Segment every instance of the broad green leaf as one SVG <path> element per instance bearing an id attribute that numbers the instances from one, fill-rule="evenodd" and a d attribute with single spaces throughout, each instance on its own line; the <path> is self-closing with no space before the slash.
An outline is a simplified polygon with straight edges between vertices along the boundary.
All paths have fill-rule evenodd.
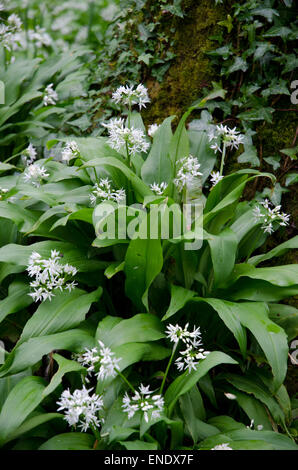
<path id="1" fill-rule="evenodd" d="M 298 336 L 298 309 L 292 306 L 288 305 L 280 304 L 270 303 L 268 304 L 269 310 L 269 316 L 271 320 L 272 320 L 284 329 L 288 337 L 289 342 L 290 341 Z"/>
<path id="2" fill-rule="evenodd" d="M 270 320 L 268 316 L 269 310 L 265 303 L 257 302 L 241 302 L 243 303 L 234 304 L 233 307 L 242 325 L 249 329 L 255 337 L 263 350 L 274 375 L 274 385 L 277 390 L 283 382 L 285 378 L 287 370 L 287 365 L 288 349 L 287 338 L 284 330 Z"/>
<path id="3" fill-rule="evenodd" d="M 195 292 L 188 289 L 183 288 L 183 287 L 172 284 L 171 287 L 171 299 L 169 307 L 166 313 L 162 319 L 164 321 L 168 319 L 185 306 L 187 302 L 193 298 L 196 294 Z"/>
<path id="4" fill-rule="evenodd" d="M 270 391 L 255 375 L 251 376 L 242 376 L 234 374 L 225 374 L 224 376 L 228 382 L 240 390 L 250 395 L 252 395 L 265 405 L 268 409 L 277 424 L 285 425 L 285 416 L 281 408 L 278 403 L 272 395 Z M 255 424 L 263 424 L 265 423 L 255 421 Z"/>
<path id="5" fill-rule="evenodd" d="M 135 441 L 119 441 L 120 444 L 125 447 L 126 450 L 135 451 L 141 451 L 148 450 L 146 451 L 158 450 L 158 443 L 148 442 L 137 440 L 133 440 Z"/>
<path id="6" fill-rule="evenodd" d="M 42 393 L 45 387 L 43 378 L 38 377 L 34 377 L 26 377 L 19 382 L 17 384 L 12 390 L 8 396 L 2 408 L 0 415 L 0 446 L 4 444 L 23 422 L 27 417 L 42 401 Z"/>
<path id="7" fill-rule="evenodd" d="M 87 347 L 87 348 L 94 347 L 94 338 L 89 335 L 86 331 L 78 329 L 74 329 L 63 332 L 41 337 L 31 338 L 19 346 L 16 346 L 14 350 L 9 354 L 4 364 L 0 369 L 0 377 L 15 374 L 32 366 L 40 361 L 43 356 L 56 349 L 62 349 L 69 350 L 72 352 L 80 352 Z"/>
<path id="8" fill-rule="evenodd" d="M 289 250 L 292 249 L 298 249 L 298 236 L 296 236 L 279 245 L 267 253 L 260 255 L 255 256 L 251 258 L 246 262 L 255 266 L 264 261 L 270 260 L 274 257 L 282 256 L 284 254 Z"/>
<path id="9" fill-rule="evenodd" d="M 151 149 L 142 167 L 141 173 L 143 181 L 147 184 L 157 183 L 159 184 L 163 182 L 170 183 L 173 177 L 173 169 L 171 161 L 168 154 L 169 151 L 169 147 L 172 137 L 171 123 L 174 117 L 174 115 L 164 120 L 154 136 Z"/>
<path id="10" fill-rule="evenodd" d="M 59 367 L 57 372 L 53 376 L 49 385 L 45 388 L 43 392 L 43 396 L 45 397 L 54 391 L 61 382 L 63 377 L 66 373 L 75 371 L 80 372 L 87 370 L 76 361 L 66 359 L 58 354 L 54 354 L 53 359 L 57 362 Z"/>
<path id="11" fill-rule="evenodd" d="M 228 279 L 232 272 L 234 267 L 237 249 L 238 245 L 237 238 L 235 234 L 230 228 L 227 228 L 218 235 L 213 235 L 205 232 L 203 237 L 207 240 L 210 247 L 212 261 L 214 273 L 214 288 L 220 287 Z"/>
<path id="12" fill-rule="evenodd" d="M 91 160 L 87 163 L 82 166 L 82 168 L 95 167 L 101 166 L 102 167 L 106 166 L 108 167 L 110 166 L 119 170 L 126 176 L 126 178 L 130 180 L 133 187 L 138 194 L 143 197 L 152 195 L 153 193 L 143 181 L 130 169 L 121 161 L 114 157 L 99 157 L 95 160 Z"/>
<path id="13" fill-rule="evenodd" d="M 79 271 L 84 272 L 94 271 L 99 269 L 103 269 L 107 267 L 108 263 L 92 259 L 87 259 L 87 255 L 86 251 L 70 243 L 53 241 L 42 241 L 29 245 L 25 246 L 14 244 L 10 244 L 0 248 L 0 262 L 10 263 L 26 267 L 28 263 L 29 258 L 33 251 L 38 252 L 41 256 L 46 258 L 51 255 L 51 250 L 55 249 L 64 255 L 63 258 L 63 264 L 70 264 L 76 267 Z"/>
<path id="14" fill-rule="evenodd" d="M 110 329 L 105 343 L 104 344 L 109 347 L 114 348 L 123 344 L 135 342 L 145 343 L 149 341 L 155 341 L 165 337 L 163 325 L 162 324 L 158 317 L 152 314 L 138 314 L 129 319 L 123 320 L 118 323 Z M 97 334 L 97 338 L 101 341 L 101 337 Z"/>
<path id="15" fill-rule="evenodd" d="M 92 450 L 95 442 L 95 437 L 90 434 L 77 432 L 73 432 L 69 433 L 59 434 L 51 438 L 40 446 L 38 450 Z"/>
<path id="16" fill-rule="evenodd" d="M 7 297 L 0 301 L 0 323 L 9 315 L 25 308 L 29 306 L 33 302 L 32 298 L 28 295 L 30 290 L 28 284 L 23 283 L 19 281 L 15 281 L 10 284 Z"/>
<path id="17" fill-rule="evenodd" d="M 277 286 L 265 281 L 246 278 L 242 278 L 233 285 L 230 290 L 226 290 L 224 295 L 233 300 L 265 301 L 266 302 L 275 302 L 294 296 L 298 294 L 298 284 L 293 286 L 285 287 L 281 287 Z"/>
<path id="18" fill-rule="evenodd" d="M 260 268 L 256 268 L 250 264 L 246 264 L 242 263 L 235 266 L 233 274 L 232 282 L 242 277 L 248 277 L 254 279 L 258 279 L 263 280 L 280 287 L 286 287 L 293 286 L 297 284 L 298 276 L 298 264 L 292 264 L 281 266 L 276 266 Z"/>
<path id="19" fill-rule="evenodd" d="M 6 442 L 16 439 L 23 436 L 23 434 L 24 434 L 41 425 L 45 423 L 54 419 L 62 419 L 64 415 L 57 413 L 41 413 L 43 414 L 38 414 L 34 416 L 30 417 L 21 424 L 9 437 Z"/>
<path id="20" fill-rule="evenodd" d="M 148 293 L 150 285 L 161 270 L 163 265 L 163 257 L 161 243 L 159 239 L 136 239 L 131 241 L 126 253 L 124 271 L 126 276 L 125 291 L 127 296 L 141 309 L 143 303 L 149 310 L 148 299 Z"/>
<path id="21" fill-rule="evenodd" d="M 34 337 L 45 336 L 71 329 L 79 325 L 84 319 L 89 310 L 92 303 L 98 301 L 102 293 L 102 288 L 100 287 L 95 291 L 89 294 L 88 294 L 81 290 L 75 289 L 70 292 L 59 292 L 53 299 L 42 302 L 32 317 L 26 324 L 18 344 L 18 346 L 23 343 Z"/>
<path id="22" fill-rule="evenodd" d="M 187 392 L 197 383 L 199 379 L 203 377 L 209 370 L 217 365 L 224 363 L 229 364 L 237 364 L 237 362 L 229 356 L 221 352 L 217 351 L 213 351 L 203 360 L 201 360 L 197 366 L 196 370 L 192 371 L 189 373 L 186 371 L 172 382 L 168 388 L 165 394 L 165 402 L 169 409 L 170 414 L 175 404 L 179 397 L 183 395 Z"/>

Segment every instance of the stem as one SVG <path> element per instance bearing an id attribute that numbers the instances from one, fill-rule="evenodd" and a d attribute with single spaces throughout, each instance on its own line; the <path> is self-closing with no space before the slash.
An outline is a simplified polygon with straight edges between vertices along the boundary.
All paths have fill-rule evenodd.
<path id="1" fill-rule="evenodd" d="M 163 390 L 166 380 L 168 373 L 174 357 L 179 341 L 174 345 L 172 352 L 172 353 L 167 366 L 163 379 L 159 392 L 160 396 L 162 394 Z"/>
<path id="2" fill-rule="evenodd" d="M 97 183 L 99 184 L 99 179 L 96 171 L 94 167 L 93 168 L 93 169 L 95 177 Z"/>
<path id="3" fill-rule="evenodd" d="M 135 394 L 135 390 L 134 388 L 123 374 L 117 369 L 117 372 L 118 374 L 122 379 L 129 387 Z"/>
<path id="4" fill-rule="evenodd" d="M 224 163 L 226 152 L 226 144 L 224 143 L 222 155 L 220 169 L 220 175 L 221 177 L 223 173 Z"/>

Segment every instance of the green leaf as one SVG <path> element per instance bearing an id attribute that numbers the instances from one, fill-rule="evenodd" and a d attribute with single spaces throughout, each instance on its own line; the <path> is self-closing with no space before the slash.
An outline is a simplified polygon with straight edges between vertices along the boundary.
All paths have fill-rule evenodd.
<path id="1" fill-rule="evenodd" d="M 287 338 L 284 330 L 270 320 L 268 316 L 269 310 L 265 303 L 257 302 L 243 302 L 234 305 L 235 310 L 242 325 L 249 329 L 255 337 L 263 350 L 270 365 L 274 376 L 274 386 L 277 390 L 283 382 L 285 378 L 287 370 L 287 365 L 288 349 Z"/>
<path id="2" fill-rule="evenodd" d="M 84 433 L 73 432 L 69 433 L 59 434 L 55 436 L 48 440 L 39 447 L 39 450 L 92 450 L 95 442 L 95 437 L 90 434 Z"/>
<path id="3" fill-rule="evenodd" d="M 84 164 L 81 168 L 95 167 L 102 166 L 100 167 L 110 166 L 118 169 L 130 180 L 132 185 L 134 189 L 139 195 L 143 197 L 152 195 L 153 193 L 143 181 L 131 170 L 121 161 L 114 157 L 99 157 L 95 160 L 91 160 L 87 162 L 89 163 Z"/>
<path id="4" fill-rule="evenodd" d="M 254 375 L 250 374 L 247 376 L 242 376 L 234 374 L 224 374 L 224 378 L 234 386 L 240 390 L 250 395 L 252 395 L 256 398 L 266 406 L 270 412 L 276 423 L 285 426 L 285 416 L 281 408 L 276 400 L 271 394 L 270 390 Z M 265 423 L 259 422 L 255 422 L 255 426 L 256 425 Z M 264 415 L 266 415 L 264 409 Z"/>
<path id="5" fill-rule="evenodd" d="M 171 299 L 169 307 L 167 310 L 166 314 L 163 316 L 162 320 L 164 321 L 172 316 L 177 312 L 183 308 L 189 300 L 191 300 L 196 294 L 196 292 L 184 288 L 180 286 L 172 285 L 171 286 Z"/>
<path id="6" fill-rule="evenodd" d="M 242 264 L 236 265 L 233 273 L 233 277 L 232 281 L 235 281 L 241 277 L 248 277 L 254 279 L 260 279 L 268 282 L 274 285 L 282 287 L 294 286 L 297 282 L 298 276 L 298 264 L 292 264 L 281 266 L 276 266 L 260 268 L 255 268 L 252 264 Z"/>
<path id="7" fill-rule="evenodd" d="M 147 450 L 147 451 L 158 450 L 158 443 L 148 442 L 137 440 L 133 441 L 119 441 L 120 444 L 125 447 L 126 450 L 134 451 L 138 451 Z"/>
<path id="8" fill-rule="evenodd" d="M 30 290 L 28 285 L 18 281 L 16 281 L 11 283 L 8 290 L 8 294 L 6 298 L 0 301 L 0 323 L 9 315 L 29 306 L 33 302 L 32 298 L 28 295 Z"/>
<path id="9" fill-rule="evenodd" d="M 264 261 L 270 260 L 274 257 L 282 256 L 284 254 L 290 249 L 298 249 L 298 236 L 296 236 L 288 240 L 271 250 L 267 253 L 260 255 L 255 256 L 251 258 L 250 257 L 247 263 L 251 264 L 255 266 Z"/>
<path id="10" fill-rule="evenodd" d="M 4 364 L 0 369 L 0 377 L 15 374 L 32 366 L 40 361 L 43 356 L 56 349 L 62 349 L 69 350 L 73 352 L 80 352 L 85 348 L 94 347 L 94 338 L 83 330 L 78 329 L 75 329 L 47 336 L 32 338 L 18 346 L 9 354 Z"/>
<path id="11" fill-rule="evenodd" d="M 298 309 L 292 306 L 288 305 L 270 303 L 268 304 L 269 310 L 269 318 L 279 325 L 286 332 L 289 341 L 290 341 L 298 336 Z"/>
<path id="12" fill-rule="evenodd" d="M 235 234 L 230 228 L 227 228 L 217 235 L 210 234 L 204 231 L 204 239 L 207 239 L 208 243 L 210 247 L 212 262 L 214 271 L 214 288 L 220 287 L 223 283 L 224 284 L 231 274 L 233 270 L 235 262 L 236 254 L 238 243 L 237 238 Z"/>
<path id="13" fill-rule="evenodd" d="M 43 378 L 38 377 L 34 377 L 26 377 L 19 382 L 17 384 L 12 390 L 8 396 L 4 404 L 0 414 L 0 446 L 2 446 L 24 421 L 27 417 L 42 401 L 42 393 L 45 387 Z"/>
<path id="14" fill-rule="evenodd" d="M 14 244 L 10 244 L 0 248 L 0 262 L 12 263 L 25 268 L 28 264 L 29 258 L 33 251 L 38 252 L 43 257 L 48 258 L 51 254 L 51 250 L 55 249 L 63 254 L 63 264 L 70 264 L 76 267 L 81 272 L 95 271 L 99 269 L 105 269 L 109 263 L 91 259 L 88 259 L 86 250 L 77 247 L 70 243 L 55 241 L 42 241 L 29 245 L 25 246 Z"/>
<path id="15" fill-rule="evenodd" d="M 49 385 L 45 388 L 43 392 L 43 396 L 45 397 L 54 391 L 61 382 L 63 377 L 66 373 L 75 371 L 79 372 L 86 371 L 85 367 L 81 366 L 78 362 L 66 359 L 58 354 L 54 354 L 53 359 L 57 362 L 59 367 L 57 372 L 53 376 Z"/>
<path id="16" fill-rule="evenodd" d="M 23 436 L 23 434 L 24 434 L 41 425 L 45 423 L 54 419 L 62 419 L 64 415 L 57 413 L 41 413 L 43 414 L 38 414 L 29 418 L 22 423 L 9 437 L 9 438 L 6 442 L 16 439 Z"/>
<path id="17" fill-rule="evenodd" d="M 92 303 L 98 301 L 102 293 L 102 288 L 100 287 L 95 291 L 89 294 L 88 294 L 81 290 L 75 289 L 70 292 L 60 292 L 52 299 L 41 303 L 37 310 L 26 324 L 18 344 L 18 346 L 23 343 L 34 337 L 45 336 L 71 329 L 79 325 L 84 319 L 90 308 Z"/>
<path id="18" fill-rule="evenodd" d="M 114 348 L 123 344 L 135 342 L 141 342 L 156 341 L 165 337 L 163 325 L 158 317 L 152 314 L 138 314 L 129 319 L 122 320 L 113 325 L 107 335 L 105 343 L 100 335 L 102 322 L 98 324 L 98 329 L 96 334 L 96 338 L 103 341 L 106 346 Z"/>
<path id="19" fill-rule="evenodd" d="M 126 276 L 125 291 L 127 296 L 142 310 L 142 302 L 146 307 L 149 311 L 148 298 L 148 293 L 150 285 L 161 270 L 163 265 L 163 257 L 161 243 L 159 239 L 136 239 L 131 241 L 126 253 L 124 271 Z"/>
<path id="20" fill-rule="evenodd" d="M 197 383 L 199 379 L 203 377 L 209 370 L 217 365 L 224 363 L 229 364 L 237 364 L 237 362 L 229 356 L 221 352 L 217 351 L 213 351 L 204 359 L 199 362 L 195 371 L 185 372 L 173 381 L 168 388 L 165 394 L 165 400 L 166 404 L 169 409 L 170 414 L 173 408 L 179 397 L 186 393 Z"/>
<path id="21" fill-rule="evenodd" d="M 174 118 L 174 115 L 164 120 L 154 136 L 151 149 L 142 167 L 141 172 L 142 178 L 145 183 L 149 185 L 155 182 L 159 184 L 163 182 L 170 183 L 173 177 L 173 169 L 171 161 L 168 154 L 170 144 L 172 137 L 171 123 Z"/>

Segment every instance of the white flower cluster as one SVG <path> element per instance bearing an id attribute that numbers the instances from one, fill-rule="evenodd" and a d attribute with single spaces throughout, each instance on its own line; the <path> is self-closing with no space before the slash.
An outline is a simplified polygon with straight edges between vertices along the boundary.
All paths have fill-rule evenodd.
<path id="1" fill-rule="evenodd" d="M 1 188 L 0 186 L 0 200 L 4 199 L 3 198 L 9 190 L 5 188 Z"/>
<path id="2" fill-rule="evenodd" d="M 101 423 L 97 415 L 98 411 L 102 410 L 103 406 L 103 401 L 101 396 L 95 394 L 89 395 L 89 391 L 93 389 L 87 390 L 84 385 L 82 390 L 76 389 L 72 395 L 69 390 L 70 389 L 65 390 L 62 394 L 59 401 L 57 401 L 57 405 L 59 406 L 58 411 L 65 410 L 65 420 L 68 422 L 69 426 L 76 426 L 79 422 L 79 427 L 85 433 L 89 427 L 97 428 Z"/>
<path id="3" fill-rule="evenodd" d="M 140 84 L 135 88 L 135 90 L 133 86 L 121 86 L 112 94 L 112 99 L 115 103 L 130 106 L 137 104 L 139 108 L 146 107 L 146 103 L 149 103 L 150 101 L 147 88 Z"/>
<path id="4" fill-rule="evenodd" d="M 48 47 L 52 45 L 53 41 L 50 35 L 47 33 L 45 28 L 41 28 L 37 25 L 35 30 L 29 29 L 28 32 L 28 37 L 30 41 L 34 43 L 37 48 L 40 48 L 44 46 Z"/>
<path id="5" fill-rule="evenodd" d="M 285 213 L 281 212 L 281 205 L 271 208 L 273 205 L 268 199 L 264 199 L 266 200 L 260 202 L 259 205 L 256 205 L 253 212 L 256 222 L 263 221 L 262 229 L 264 233 L 268 233 L 270 234 L 274 232 L 279 226 L 285 226 L 289 224 L 290 215 Z"/>
<path id="6" fill-rule="evenodd" d="M 223 176 L 219 174 L 221 173 L 218 170 L 217 172 L 213 171 L 211 174 L 211 176 L 210 180 L 212 184 L 212 187 L 214 187 L 217 183 L 223 179 Z"/>
<path id="7" fill-rule="evenodd" d="M 82 353 L 75 356 L 75 359 L 85 367 L 87 367 L 87 371 L 88 375 L 94 374 L 99 380 L 103 380 L 108 377 L 115 377 L 117 374 L 118 365 L 122 358 L 116 358 L 114 353 L 112 352 L 110 348 L 106 347 L 103 342 L 99 340 L 99 347 L 100 348 L 96 347 L 90 350 L 86 348 L 85 352 Z"/>
<path id="8" fill-rule="evenodd" d="M 109 135 L 108 144 L 114 149 L 118 151 L 127 148 L 129 155 L 135 155 L 136 153 L 147 152 L 150 145 L 146 140 L 144 132 L 140 129 L 131 128 L 125 127 L 123 118 L 117 118 L 109 120 L 111 121 L 107 124 L 101 124 L 107 128 Z"/>
<path id="9" fill-rule="evenodd" d="M 22 159 L 25 165 L 28 166 L 32 164 L 36 159 L 37 152 L 36 151 L 35 147 L 30 143 L 28 147 L 22 152 Z"/>
<path id="10" fill-rule="evenodd" d="M 107 179 L 102 179 L 97 183 L 95 185 L 90 196 L 90 200 L 93 205 L 95 205 L 98 199 L 105 200 L 109 200 L 114 201 L 118 203 L 125 201 L 126 197 L 126 191 L 122 188 L 118 190 L 114 190 L 111 185 L 111 180 Z"/>
<path id="11" fill-rule="evenodd" d="M 159 184 L 154 182 L 153 184 L 150 184 L 150 189 L 157 195 L 162 195 L 168 186 L 169 185 L 165 182 L 163 182 Z"/>
<path id="12" fill-rule="evenodd" d="M 222 142 L 226 148 L 234 148 L 238 149 L 240 144 L 244 143 L 244 135 L 237 131 L 236 127 L 232 129 L 226 126 L 220 125 L 216 125 L 214 129 L 208 134 L 209 140 L 211 142 L 215 142 L 209 147 L 216 152 L 222 152 L 221 146 Z"/>
<path id="13" fill-rule="evenodd" d="M 62 161 L 64 161 L 67 163 L 72 159 L 80 156 L 80 153 L 79 148 L 76 142 L 74 141 L 70 141 L 68 142 L 67 142 L 63 150 L 61 155 Z"/>
<path id="14" fill-rule="evenodd" d="M 217 445 L 210 450 L 233 450 L 229 445 L 228 443 L 223 443 L 218 445 Z"/>
<path id="15" fill-rule="evenodd" d="M 30 277 L 35 276 L 35 281 L 30 282 L 30 286 L 35 291 L 29 294 L 35 301 L 44 301 L 48 299 L 50 300 L 54 295 L 53 291 L 58 290 L 67 290 L 70 292 L 77 285 L 74 281 L 69 282 L 72 277 L 76 275 L 78 269 L 68 264 L 62 265 L 60 262 L 61 254 L 55 250 L 51 250 L 51 256 L 47 259 L 43 259 L 39 253 L 35 252 L 32 253 L 29 259 L 27 270 Z"/>
<path id="16" fill-rule="evenodd" d="M 51 105 L 55 105 L 58 100 L 58 96 L 57 92 L 53 89 L 53 83 L 50 83 L 45 89 L 43 97 L 43 105 L 46 106 Z"/>
<path id="17" fill-rule="evenodd" d="M 140 411 L 143 415 L 146 422 L 150 419 L 155 419 L 160 417 L 160 415 L 164 408 L 164 400 L 162 396 L 158 394 L 152 395 L 154 392 L 149 390 L 149 386 L 146 387 L 141 384 L 135 394 L 131 397 L 126 393 L 123 398 L 123 403 L 122 407 L 124 412 L 128 413 L 128 419 L 132 418 L 136 412 Z"/>
<path id="18" fill-rule="evenodd" d="M 166 333 L 168 338 L 177 345 L 180 340 L 186 345 L 186 349 L 184 351 L 180 351 L 180 355 L 175 362 L 177 367 L 179 371 L 188 370 L 190 373 L 192 369 L 195 370 L 198 363 L 200 359 L 205 359 L 210 352 L 205 350 L 201 347 L 202 345 L 200 328 L 193 327 L 193 331 L 189 331 L 188 328 L 189 324 L 187 323 L 184 328 L 183 328 L 177 324 L 175 325 L 169 324 L 166 329 Z"/>
<path id="19" fill-rule="evenodd" d="M 200 176 L 203 174 L 199 171 L 200 165 L 196 157 L 190 155 L 187 157 L 185 157 L 179 160 L 178 164 L 179 168 L 176 178 L 174 179 L 174 183 L 180 192 L 182 191 L 185 185 L 188 185 L 192 183 L 196 177 Z"/>
<path id="20" fill-rule="evenodd" d="M 11 14 L 7 20 L 7 24 L 1 23 L 0 26 L 0 43 L 6 50 L 10 51 L 16 47 L 18 41 L 17 37 L 21 30 L 22 22 L 19 16 L 15 14 Z"/>
<path id="21" fill-rule="evenodd" d="M 49 175 L 46 170 L 46 168 L 35 163 L 28 166 L 25 170 L 23 174 L 23 179 L 24 177 L 25 182 L 31 183 L 33 186 L 38 187 L 40 186 L 42 180 L 47 178 Z"/>
<path id="22" fill-rule="evenodd" d="M 151 125 L 148 128 L 148 135 L 153 138 L 157 131 L 160 127 L 160 125 L 159 125 L 155 123 Z"/>

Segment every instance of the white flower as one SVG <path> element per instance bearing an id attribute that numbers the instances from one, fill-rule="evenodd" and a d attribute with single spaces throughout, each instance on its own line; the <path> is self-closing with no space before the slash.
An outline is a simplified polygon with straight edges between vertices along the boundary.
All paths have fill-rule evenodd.
<path id="1" fill-rule="evenodd" d="M 144 132 L 140 129 L 130 128 L 124 126 L 124 120 L 121 118 L 118 119 L 117 118 L 110 120 L 109 124 L 101 124 L 107 128 L 109 135 L 108 144 L 114 149 L 118 151 L 122 149 L 127 149 L 129 155 L 133 155 L 137 153 L 146 152 L 150 145 L 146 140 Z"/>
<path id="2" fill-rule="evenodd" d="M 71 159 L 79 157 L 80 154 L 78 145 L 77 144 L 75 141 L 69 141 L 71 142 L 67 142 L 62 152 L 62 156 L 61 154 L 62 161 L 65 161 L 67 164 Z"/>
<path id="3" fill-rule="evenodd" d="M 234 148 L 238 149 L 240 144 L 244 143 L 244 138 L 245 136 L 235 129 L 236 127 L 232 129 L 226 126 L 220 125 L 216 125 L 214 129 L 208 134 L 209 140 L 213 144 L 210 146 L 215 152 L 222 152 L 221 145 L 222 144 L 227 148 Z"/>
<path id="4" fill-rule="evenodd" d="M 212 187 L 214 187 L 217 183 L 223 179 L 223 177 L 224 176 L 220 175 L 219 171 L 215 172 L 214 170 L 211 174 L 211 179 Z"/>
<path id="5" fill-rule="evenodd" d="M 261 227 L 264 233 L 272 234 L 279 226 L 285 226 L 289 224 L 290 215 L 281 212 L 281 207 L 280 205 L 273 207 L 269 207 L 274 205 L 266 198 L 253 208 L 253 213 L 256 223 L 263 222 Z"/>
<path id="6" fill-rule="evenodd" d="M 151 395 L 155 392 L 149 390 L 149 386 L 145 387 L 142 383 L 137 391 L 136 389 L 134 396 L 130 397 L 127 392 L 123 398 L 123 403 L 122 407 L 124 412 L 128 413 L 128 419 L 132 418 L 136 412 L 141 412 L 143 415 L 146 422 L 149 422 L 150 419 L 155 419 L 160 417 L 160 415 L 164 408 L 164 400 L 162 396 L 157 394 L 155 395 Z"/>
<path id="7" fill-rule="evenodd" d="M 149 103 L 150 101 L 147 88 L 140 84 L 135 88 L 135 90 L 133 86 L 121 86 L 112 94 L 112 99 L 115 103 L 130 106 L 137 104 L 139 108 L 146 107 L 146 103 Z"/>
<path id="8" fill-rule="evenodd" d="M 8 17 L 7 21 L 12 30 L 16 32 L 21 30 L 22 22 L 20 18 L 17 14 L 12 14 Z"/>
<path id="9" fill-rule="evenodd" d="M 99 346 L 100 348 L 96 347 L 90 350 L 86 348 L 85 352 L 81 354 L 76 355 L 76 360 L 84 366 L 87 367 L 87 371 L 89 375 L 93 373 L 99 380 L 103 380 L 108 377 L 114 377 L 117 375 L 119 364 L 122 358 L 117 358 L 110 348 L 106 347 L 102 341 L 98 340 Z"/>
<path id="10" fill-rule="evenodd" d="M 3 199 L 5 195 L 9 190 L 5 188 L 1 188 L 0 186 L 0 200 L 1 200 Z"/>
<path id="11" fill-rule="evenodd" d="M 27 166 L 32 164 L 36 159 L 37 152 L 33 145 L 30 143 L 28 147 L 24 150 L 22 154 L 22 158 L 24 162 Z"/>
<path id="12" fill-rule="evenodd" d="M 188 370 L 189 374 L 193 368 L 194 371 L 199 361 L 200 360 L 205 359 L 210 352 L 206 351 L 202 348 L 198 349 L 194 349 L 193 346 L 189 346 L 185 351 L 180 352 L 180 356 L 175 362 L 177 367 L 179 371 Z"/>
<path id="13" fill-rule="evenodd" d="M 223 443 L 218 445 L 217 445 L 210 450 L 233 450 L 229 445 L 228 443 Z"/>
<path id="14" fill-rule="evenodd" d="M 41 28 L 38 26 L 36 26 L 35 30 L 29 29 L 28 32 L 28 37 L 31 42 L 34 43 L 37 48 L 41 48 L 43 46 L 49 47 L 53 42 L 51 36 L 47 33 L 45 28 Z"/>
<path id="15" fill-rule="evenodd" d="M 165 182 L 163 182 L 159 184 L 154 182 L 153 184 L 150 184 L 150 188 L 154 193 L 158 195 L 162 195 L 164 191 L 165 191 L 168 186 L 169 185 Z"/>
<path id="16" fill-rule="evenodd" d="M 114 201 L 118 203 L 125 201 L 126 197 L 126 191 L 122 188 L 118 190 L 113 189 L 111 185 L 111 180 L 107 179 L 102 179 L 97 183 L 95 185 L 90 196 L 91 204 L 95 205 L 98 199 L 103 200 L 109 200 Z"/>
<path id="17" fill-rule="evenodd" d="M 26 182 L 30 183 L 34 186 L 39 187 L 42 180 L 47 178 L 49 175 L 44 167 L 37 164 L 30 164 L 25 170 L 23 174 L 23 177 Z"/>
<path id="18" fill-rule="evenodd" d="M 179 191 L 182 191 L 185 185 L 188 185 L 192 183 L 196 177 L 200 176 L 203 174 L 199 171 L 200 165 L 196 157 L 190 156 L 183 158 L 179 160 L 178 165 L 180 167 L 174 180 L 174 184 L 175 184 Z"/>
<path id="19" fill-rule="evenodd" d="M 103 406 L 103 400 L 98 394 L 89 395 L 89 391 L 93 389 L 87 390 L 84 385 L 82 390 L 76 389 L 72 395 L 69 390 L 70 389 L 65 390 L 62 394 L 59 401 L 57 401 L 57 405 L 59 406 L 58 411 L 65 410 L 65 419 L 71 427 L 78 424 L 82 431 L 86 432 L 89 427 L 97 428 L 101 424 L 101 420 L 97 416 L 98 411 L 102 410 Z"/>
<path id="20" fill-rule="evenodd" d="M 53 88 L 53 83 L 50 83 L 45 89 L 43 99 L 43 105 L 46 106 L 51 105 L 55 105 L 58 100 L 58 95 L 54 89 Z"/>
<path id="21" fill-rule="evenodd" d="M 155 123 L 151 125 L 148 128 L 148 135 L 153 138 L 157 131 L 160 127 L 160 125 L 159 125 Z"/>
<path id="22" fill-rule="evenodd" d="M 198 363 L 200 359 L 205 359 L 209 352 L 210 351 L 205 351 L 202 347 L 201 333 L 199 328 L 194 327 L 192 332 L 188 330 L 188 322 L 184 328 L 180 327 L 177 323 L 176 325 L 169 324 L 166 329 L 166 334 L 169 339 L 177 345 L 180 340 L 186 345 L 186 349 L 180 352 L 180 356 L 178 358 L 175 362 L 177 367 L 179 371 L 188 370 L 190 373 L 192 369 L 195 370 Z"/>
<path id="23" fill-rule="evenodd" d="M 166 330 L 166 335 L 172 342 L 177 343 L 181 339 L 185 344 L 190 345 L 194 347 L 198 347 L 202 344 L 201 339 L 201 335 L 200 328 L 194 327 L 192 332 L 188 330 L 189 323 L 187 323 L 184 328 L 183 328 L 177 324 L 176 325 L 168 324 Z"/>
<path id="24" fill-rule="evenodd" d="M 51 256 L 47 259 L 42 259 L 41 255 L 36 252 L 32 252 L 31 256 L 30 256 L 27 268 L 28 275 L 36 278 L 30 283 L 30 287 L 35 290 L 29 294 L 33 299 L 35 301 L 44 301 L 48 299 L 50 300 L 55 295 L 53 291 L 58 290 L 62 291 L 63 289 L 70 291 L 75 288 L 76 284 L 74 281 L 68 282 L 70 278 L 76 275 L 78 269 L 68 264 L 64 265 L 60 264 L 61 254 L 55 250 L 51 250 Z"/>
<path id="25" fill-rule="evenodd" d="M 228 399 L 233 400 L 237 399 L 237 398 L 234 394 L 228 393 L 224 393 L 224 394 Z"/>

